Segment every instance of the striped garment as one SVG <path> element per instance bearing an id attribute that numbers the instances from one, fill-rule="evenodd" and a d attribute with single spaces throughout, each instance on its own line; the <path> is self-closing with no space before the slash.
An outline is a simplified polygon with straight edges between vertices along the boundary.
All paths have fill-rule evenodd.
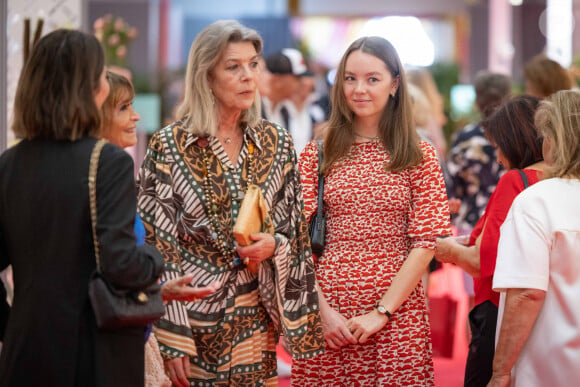
<path id="1" fill-rule="evenodd" d="M 202 185 L 204 162 L 198 136 L 185 131 L 182 121 L 178 121 L 155 133 L 149 144 L 148 151 L 137 180 L 139 193 L 138 210 L 147 231 L 146 242 L 159 248 L 166 260 L 165 281 L 186 273 L 196 273 L 192 285 L 206 285 L 216 280 L 222 285 L 215 294 L 195 303 L 174 301 L 167 304 L 167 314 L 156 324 L 155 331 L 162 354 L 166 359 L 189 356 L 192 374 L 191 385 L 277 385 L 275 345 L 279 334 L 284 334 L 294 356 L 298 358 L 312 357 L 322 352 L 323 342 L 312 258 L 303 211 L 303 203 L 296 157 L 291 138 L 285 129 L 263 120 L 256 128 L 245 128 L 243 145 L 236 166 L 231 162 L 217 138 L 209 136 L 209 156 L 212 185 L 219 208 L 218 218 L 229 244 L 233 242 L 232 230 L 247 183 L 248 143 L 252 142 L 256 148 L 252 170 L 253 182 L 261 187 L 275 227 L 276 248 L 273 257 L 262 263 L 257 276 L 243 266 L 232 266 L 231 258 L 223 257 L 214 246 L 207 209 L 207 199 Z"/>

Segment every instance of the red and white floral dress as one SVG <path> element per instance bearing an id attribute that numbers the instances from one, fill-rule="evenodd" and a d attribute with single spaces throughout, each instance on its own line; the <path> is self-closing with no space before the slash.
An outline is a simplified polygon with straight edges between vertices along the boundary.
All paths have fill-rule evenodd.
<path id="1" fill-rule="evenodd" d="M 390 157 L 380 141 L 353 144 L 348 155 L 335 162 L 325 180 L 324 202 L 327 219 L 327 240 L 325 252 L 316 262 L 316 272 L 318 282 L 328 303 L 347 319 L 370 312 L 387 290 L 412 248 L 435 248 L 435 236 L 450 234 L 448 203 L 442 174 L 434 149 L 426 142 L 420 143 L 425 157 L 420 165 L 395 173 L 386 172 L 384 166 Z M 294 360 L 292 372 L 292 386 L 433 386 L 434 382 L 430 328 L 423 289 L 420 282 L 383 329 L 374 335 L 363 345 L 348 345 L 338 350 L 326 349 L 326 353 L 311 359 Z M 318 152 L 316 142 L 310 142 L 300 156 L 300 169 L 307 220 L 316 210 Z"/>

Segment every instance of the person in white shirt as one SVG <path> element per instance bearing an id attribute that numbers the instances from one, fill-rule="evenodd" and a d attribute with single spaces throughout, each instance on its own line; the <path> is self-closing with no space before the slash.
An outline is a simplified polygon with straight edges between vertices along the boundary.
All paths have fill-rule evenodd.
<path id="1" fill-rule="evenodd" d="M 289 131 L 294 142 L 294 147 L 298 156 L 305 146 L 312 138 L 313 123 L 325 120 L 324 113 L 321 108 L 318 112 L 315 107 L 310 108 L 313 101 L 313 87 L 314 80 L 313 75 L 308 69 L 303 56 L 299 50 L 287 48 L 269 56 L 265 59 L 266 67 L 270 75 L 270 79 L 267 96 L 262 96 L 262 116 L 270 121 L 278 124 Z"/>
<path id="2" fill-rule="evenodd" d="M 544 179 L 522 192 L 514 201 L 501 230 L 493 288 L 501 293 L 498 317 L 497 341 L 493 367 L 493 376 L 488 386 L 548 386 L 552 387 L 575 385 L 580 379 L 580 265 L 580 148 L 580 93 L 576 91 L 559 91 L 541 104 L 535 116 L 536 126 L 544 138 L 543 149 L 544 158 L 549 167 Z"/>

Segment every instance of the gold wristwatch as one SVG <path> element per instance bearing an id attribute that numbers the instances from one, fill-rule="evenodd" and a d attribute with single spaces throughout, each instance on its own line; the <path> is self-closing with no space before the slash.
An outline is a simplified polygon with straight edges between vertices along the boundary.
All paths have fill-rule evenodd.
<path id="1" fill-rule="evenodd" d="M 385 308 L 387 307 L 385 307 L 379 303 L 377 303 L 375 307 L 379 313 L 383 314 L 387 316 L 389 320 L 392 318 L 392 314 Z"/>

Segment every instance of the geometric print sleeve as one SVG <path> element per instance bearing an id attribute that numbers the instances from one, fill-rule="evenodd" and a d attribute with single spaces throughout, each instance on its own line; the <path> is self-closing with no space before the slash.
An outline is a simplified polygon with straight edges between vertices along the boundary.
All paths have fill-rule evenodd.
<path id="1" fill-rule="evenodd" d="M 423 159 L 420 164 L 410 169 L 411 191 L 411 199 L 409 219 L 408 234 L 411 240 L 411 248 L 422 248 L 435 249 L 435 237 L 441 235 L 450 235 L 450 214 L 443 176 L 434 148 L 422 140 L 421 145 L 423 153 Z"/>
<path id="2" fill-rule="evenodd" d="M 308 225 L 304 218 L 302 192 L 296 156 L 291 139 L 286 133 L 275 126 L 287 149 L 280 154 L 283 158 L 279 166 L 281 183 L 280 196 L 273 204 L 271 212 L 275 229 L 276 249 L 271 261 L 273 270 L 269 272 L 274 276 L 268 281 L 260 277 L 260 285 L 269 283 L 275 286 L 275 302 L 279 303 L 276 308 L 279 312 L 279 324 L 286 338 L 291 354 L 296 358 L 309 358 L 321 353 L 323 349 L 323 337 L 318 307 L 318 294 L 315 287 L 315 275 L 308 235 Z M 270 271 L 261 270 L 259 274 L 264 275 Z"/>
<path id="3" fill-rule="evenodd" d="M 165 260 L 165 272 L 162 276 L 162 280 L 166 281 L 176 278 L 182 274 L 180 254 L 177 239 L 176 208 L 173 195 L 173 182 L 171 170 L 172 156 L 168 146 L 168 137 L 172 138 L 172 131 L 166 128 L 155 133 L 150 141 L 144 161 L 137 177 L 138 193 L 138 210 L 146 230 L 146 243 L 153 245 L 160 251 Z M 196 356 L 196 349 L 188 319 L 187 310 L 183 301 L 171 301 L 166 306 L 166 312 L 163 318 L 155 323 L 156 327 L 155 332 L 162 355 L 167 359 L 188 356 Z"/>

